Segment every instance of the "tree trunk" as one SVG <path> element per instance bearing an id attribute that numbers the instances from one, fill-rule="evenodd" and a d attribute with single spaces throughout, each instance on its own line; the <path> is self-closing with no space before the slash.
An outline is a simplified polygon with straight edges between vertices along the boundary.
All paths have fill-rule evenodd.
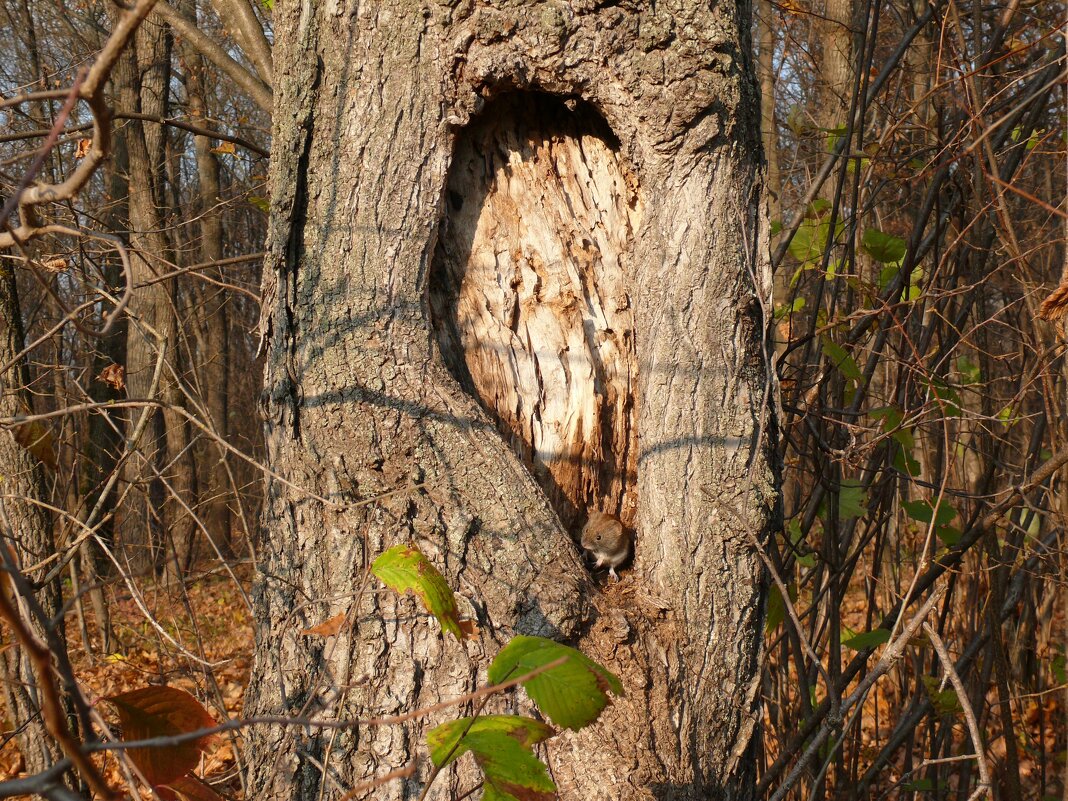
<path id="1" fill-rule="evenodd" d="M 202 402 L 216 434 L 227 442 L 228 408 L 228 377 L 227 312 L 224 290 L 217 286 L 202 284 L 194 289 L 197 298 L 196 313 L 202 320 L 202 336 L 199 341 L 199 383 Z M 200 232 L 199 256 L 202 262 L 219 261 L 223 256 L 223 228 L 221 210 L 219 165 L 210 138 L 195 136 L 198 185 Z M 220 445 L 209 441 L 204 449 L 202 509 L 204 525 L 219 547 L 228 551 L 230 544 L 229 482 L 225 465 L 227 451 Z M 205 61 L 192 47 L 183 47 L 187 71 L 186 86 L 190 115 L 195 124 L 210 128 L 204 83 Z M 219 267 L 204 271 L 207 276 L 220 280 L 223 276 Z"/>
<path id="2" fill-rule="evenodd" d="M 141 285 L 130 302 L 126 349 L 128 394 L 132 399 L 161 399 L 166 405 L 155 428 L 150 426 L 141 442 L 127 444 L 137 455 L 124 462 L 124 479 L 138 486 L 123 505 L 118 525 L 122 542 L 135 569 L 143 569 L 156 560 L 151 527 L 153 519 L 162 505 L 164 553 L 167 564 L 172 566 L 172 579 L 188 560 L 192 545 L 192 520 L 170 494 L 177 494 L 190 504 L 193 488 L 192 467 L 185 421 L 172 407 L 184 401 L 172 375 L 180 370 L 172 282 L 147 283 L 167 271 L 163 260 L 170 251 L 159 209 L 162 179 L 163 146 L 158 129 L 154 133 L 134 119 L 125 128 L 129 170 L 128 195 L 132 272 L 135 283 Z M 146 105 L 160 114 L 166 85 L 158 73 L 169 73 L 167 61 L 161 59 L 167 34 L 164 28 L 139 29 L 134 44 L 121 55 L 115 71 L 116 92 L 121 109 L 142 110 Z M 169 364 L 157 389 L 151 383 L 161 348 L 166 348 Z M 171 465 L 164 477 L 171 488 L 154 491 L 156 465 Z M 128 431 L 134 427 L 131 419 L 127 424 Z M 143 79 L 138 65 L 146 71 Z"/>
<path id="3" fill-rule="evenodd" d="M 246 712 L 352 718 L 417 709 L 480 686 L 489 660 L 514 633 L 541 634 L 574 644 L 621 676 L 626 692 L 592 728 L 553 739 L 547 755 L 562 798 L 750 798 L 754 768 L 748 751 L 756 721 L 764 581 L 754 543 L 767 529 L 777 490 L 771 458 L 773 381 L 767 372 L 764 310 L 771 293 L 760 170 L 759 103 L 752 70 L 746 5 L 681 3 L 633 13 L 614 6 L 577 12 L 551 3 L 535 14 L 468 6 L 402 12 L 396 8 L 277 5 L 271 230 L 264 289 L 267 441 L 270 466 L 292 484 L 342 505 L 330 508 L 280 480 L 268 484 L 257 603 L 262 622 Z M 417 772 L 374 791 L 374 798 L 413 797 L 427 776 L 426 728 L 466 713 L 461 707 L 398 726 L 335 733 L 261 727 L 250 733 L 250 796 L 316 800 L 417 760 Z M 482 635 L 466 647 L 446 639 L 408 598 L 360 590 L 363 571 L 377 553 L 402 541 L 420 546 L 461 594 Z M 620 585 L 597 586 L 578 553 L 577 529 L 592 508 L 616 511 L 636 533 L 635 560 Z M 325 644 L 300 632 L 352 607 L 353 626 Z M 454 798 L 475 784 L 470 766 L 440 776 L 431 797 Z"/>
<path id="4" fill-rule="evenodd" d="M 758 51 L 758 69 L 761 94 L 761 122 L 762 140 L 767 163 L 766 185 L 770 215 L 773 220 L 781 216 L 782 187 L 778 153 L 778 133 L 776 125 L 775 104 L 775 87 L 776 77 L 774 63 L 775 44 L 776 40 L 774 24 L 776 11 L 770 0 L 759 0 L 757 13 Z M 776 302 L 780 300 L 777 282 L 776 287 Z"/>
<path id="5" fill-rule="evenodd" d="M 40 563 L 56 552 L 51 517 L 40 503 L 46 498 L 41 465 L 26 447 L 17 443 L 11 431 L 0 436 L 0 472 L 3 476 L 2 523 L 5 534 L 3 548 L 13 544 L 18 563 L 24 570 Z M 39 772 L 53 765 L 62 755 L 43 722 L 37 680 L 28 658 L 21 647 L 3 648 L 0 680 L 10 722 L 17 730 L 17 741 L 28 773 Z M 14 358 L 23 350 L 24 340 L 14 273 L 9 268 L 0 273 L 0 364 L 15 364 L 3 377 L 3 390 L 0 396 L 0 414 L 6 417 L 27 414 L 31 402 L 24 360 Z M 37 600 L 46 615 L 57 622 L 57 634 L 63 639 L 63 628 L 58 623 L 63 600 L 57 580 L 45 583 L 37 592 Z M 28 446 L 48 430 L 44 423 L 40 428 L 22 427 L 19 432 Z M 21 602 L 15 601 L 25 620 L 43 641 L 43 628 Z M 30 581 L 40 581 L 46 569 L 27 573 Z M 10 629 L 4 625 L 4 641 L 11 637 Z"/>
<path id="6" fill-rule="evenodd" d="M 817 115 L 821 126 L 826 129 L 834 129 L 845 126 L 850 103 L 849 94 L 852 88 L 853 68 L 853 32 L 852 28 L 854 12 L 853 0 L 825 0 L 825 16 L 819 21 L 820 31 L 820 82 L 817 97 L 819 104 Z"/>

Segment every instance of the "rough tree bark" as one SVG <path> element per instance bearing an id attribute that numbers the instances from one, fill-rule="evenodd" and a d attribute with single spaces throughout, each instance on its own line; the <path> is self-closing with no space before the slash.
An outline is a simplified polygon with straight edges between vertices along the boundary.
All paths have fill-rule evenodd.
<path id="1" fill-rule="evenodd" d="M 767 235 L 761 195 L 759 105 L 750 58 L 748 5 L 680 1 L 654 4 L 541 3 L 289 4 L 277 5 L 271 229 L 265 273 L 266 431 L 270 466 L 288 481 L 268 484 L 257 602 L 262 622 L 246 713 L 357 717 L 413 710 L 480 685 L 489 659 L 515 632 L 539 634 L 573 643 L 620 675 L 627 692 L 592 728 L 553 739 L 547 757 L 563 798 L 749 798 L 764 594 L 754 542 L 766 530 L 777 490 L 771 459 L 773 385 L 766 361 Z M 414 797 L 427 775 L 424 730 L 465 711 L 453 708 L 403 726 L 328 732 L 256 727 L 247 750 L 250 796 L 275 799 L 331 798 L 367 779 L 418 761 L 415 774 L 373 790 L 374 798 Z M 371 558 L 397 542 L 415 542 L 437 564 L 481 626 L 480 638 L 464 646 L 445 639 L 411 599 L 366 590 L 361 577 Z M 619 511 L 636 532 L 635 561 L 619 586 L 592 579 L 575 546 L 576 528 L 592 505 Z M 455 798 L 475 784 L 469 767 L 442 775 L 430 797 Z M 325 642 L 300 631 L 347 610 L 353 624 Z"/>
<path id="2" fill-rule="evenodd" d="M 12 431 L 0 434 L 0 473 L 3 477 L 0 547 L 11 548 L 21 568 L 27 569 L 40 564 L 55 552 L 52 521 L 43 503 L 47 497 L 40 462 L 27 450 L 47 432 L 47 428 L 26 426 L 16 431 L 23 444 L 17 443 Z M 0 681 L 9 719 L 16 727 L 17 742 L 28 772 L 37 772 L 52 766 L 62 755 L 41 718 L 41 700 L 34 671 L 23 648 L 10 645 L 11 631 L 4 626 L 5 647 L 0 658 Z M 25 345 L 14 272 L 8 266 L 0 274 L 0 363 L 11 365 L 1 378 L 0 413 L 8 417 L 32 412 L 32 397 L 27 390 L 29 383 L 24 359 L 17 358 Z M 63 601 L 58 579 L 42 584 L 37 593 L 37 601 L 51 620 L 58 620 Z M 14 600 L 25 621 L 44 640 L 42 626 L 15 594 Z M 39 567 L 26 576 L 32 581 L 40 581 L 45 569 Z M 10 584 L 4 583 L 2 591 L 9 592 Z M 56 631 L 63 637 L 61 625 Z"/>

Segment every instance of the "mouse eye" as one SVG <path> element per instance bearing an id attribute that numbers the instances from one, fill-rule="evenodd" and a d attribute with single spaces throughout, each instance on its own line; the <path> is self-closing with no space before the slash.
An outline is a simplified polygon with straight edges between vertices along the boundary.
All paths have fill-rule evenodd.
<path id="1" fill-rule="evenodd" d="M 603 540 L 602 539 L 602 535 L 601 534 L 597 534 L 596 536 L 596 540 L 599 541 Z"/>

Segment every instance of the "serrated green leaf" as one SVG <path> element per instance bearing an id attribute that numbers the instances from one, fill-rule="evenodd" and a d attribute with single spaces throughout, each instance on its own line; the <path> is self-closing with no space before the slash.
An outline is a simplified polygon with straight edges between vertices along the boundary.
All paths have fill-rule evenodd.
<path id="1" fill-rule="evenodd" d="M 843 645 L 857 651 L 873 648 L 888 642 L 890 637 L 890 633 L 887 629 L 878 628 L 873 630 L 854 635 L 842 641 Z"/>
<path id="2" fill-rule="evenodd" d="M 530 718 L 512 715 L 488 715 L 475 718 L 465 717 L 439 725 L 427 732 L 427 742 L 432 760 L 437 767 L 444 767 L 457 759 L 470 748 L 469 738 L 473 735 L 492 733 L 506 736 L 527 748 L 552 736 L 554 730 L 545 723 Z"/>
<path id="3" fill-rule="evenodd" d="M 888 234 L 873 228 L 868 228 L 863 233 L 861 243 L 863 250 L 876 261 L 885 264 L 894 264 L 899 262 L 904 258 L 907 248 L 905 240 L 899 237 Z"/>
<path id="4" fill-rule="evenodd" d="M 485 781 L 483 801 L 549 801 L 556 798 L 556 787 L 551 779 L 545 766 L 533 753 L 506 735 L 491 733 L 484 733 L 469 738 L 471 750 L 483 772 Z"/>
<path id="5" fill-rule="evenodd" d="M 770 235 L 774 237 L 778 234 L 783 230 L 783 222 L 779 219 L 775 219 L 770 221 Z"/>
<path id="6" fill-rule="evenodd" d="M 859 381 L 863 377 L 856 363 L 851 355 L 843 348 L 828 337 L 823 337 L 823 350 L 834 365 L 846 378 Z"/>
<path id="7" fill-rule="evenodd" d="M 545 739 L 555 732 L 542 722 L 516 716 L 499 715 L 473 718 L 464 718 L 435 727 L 426 735 L 432 759 L 439 768 L 446 765 L 470 751 L 484 773 L 484 798 L 502 801 L 548 801 L 555 798 L 556 788 L 543 764 L 530 749 L 532 745 Z"/>
<path id="8" fill-rule="evenodd" d="M 517 635 L 498 654 L 488 670 L 488 680 L 495 684 L 523 675 L 562 658 L 567 659 L 563 664 L 550 668 L 522 683 L 524 688 L 543 714 L 560 727 L 577 730 L 594 722 L 610 701 L 609 691 L 618 696 L 623 694 L 622 684 L 616 676 L 577 650 L 545 638 Z"/>
<path id="9" fill-rule="evenodd" d="M 420 598 L 426 608 L 439 622 L 443 631 L 451 633 L 460 641 L 464 636 L 460 624 L 455 596 L 441 574 L 418 549 L 411 546 L 397 545 L 382 553 L 371 566 L 371 572 L 392 589 L 400 594 L 410 591 Z"/>
<path id="10" fill-rule="evenodd" d="M 902 505 L 910 517 L 920 522 L 929 524 L 933 521 L 936 526 L 944 526 L 956 517 L 957 512 L 944 498 L 935 510 L 930 500 L 923 499 L 915 501 L 905 501 Z"/>

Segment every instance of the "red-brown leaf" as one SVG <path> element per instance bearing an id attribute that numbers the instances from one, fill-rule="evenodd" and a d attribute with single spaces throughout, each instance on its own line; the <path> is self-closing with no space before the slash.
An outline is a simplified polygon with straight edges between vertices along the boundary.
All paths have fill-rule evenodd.
<path id="1" fill-rule="evenodd" d="M 118 712 L 122 728 L 122 740 L 126 742 L 181 734 L 215 726 L 215 720 L 193 696 L 181 689 L 163 686 L 152 686 L 105 698 Z M 198 763 L 200 752 L 207 748 L 212 735 L 206 735 L 191 741 L 169 746 L 130 749 L 127 754 L 151 785 L 171 784 L 191 771 Z"/>
<path id="2" fill-rule="evenodd" d="M 346 618 L 346 613 L 341 613 L 313 627 L 302 630 L 302 634 L 306 636 L 317 636 L 326 637 L 335 636 L 340 630 Z"/>

